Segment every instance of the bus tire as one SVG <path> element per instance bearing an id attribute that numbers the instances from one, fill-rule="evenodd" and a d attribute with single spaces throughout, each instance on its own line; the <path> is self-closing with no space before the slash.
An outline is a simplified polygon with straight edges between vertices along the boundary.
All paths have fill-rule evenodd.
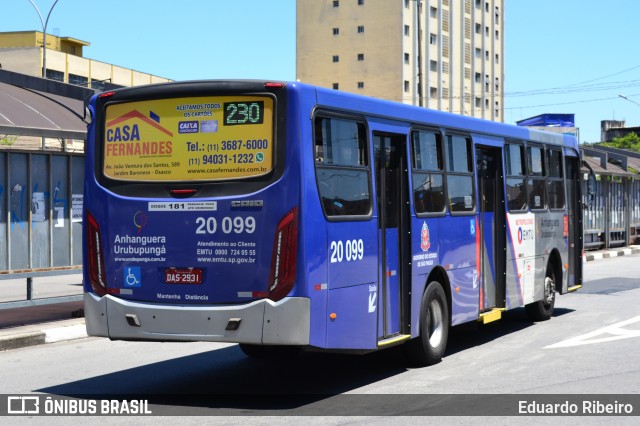
<path id="1" fill-rule="evenodd" d="M 555 290 L 555 283 L 554 274 L 551 268 L 547 268 L 547 272 L 545 276 L 544 290 L 545 294 L 542 300 L 525 305 L 525 311 L 529 319 L 535 322 L 540 321 L 545 321 L 551 318 L 554 309 L 556 293 Z"/>
<path id="2" fill-rule="evenodd" d="M 436 281 L 429 283 L 422 297 L 420 311 L 420 332 L 418 337 L 409 341 L 405 346 L 405 350 L 408 357 L 411 361 L 421 366 L 426 366 L 435 364 L 440 362 L 445 352 L 448 337 L 449 327 L 449 312 L 447 299 L 442 285 Z"/>
<path id="3" fill-rule="evenodd" d="M 243 353 L 249 357 L 254 358 L 268 359 L 280 357 L 283 358 L 296 356 L 300 353 L 301 349 L 295 346 L 260 345 L 252 344 L 245 344 L 241 343 L 239 346 Z"/>

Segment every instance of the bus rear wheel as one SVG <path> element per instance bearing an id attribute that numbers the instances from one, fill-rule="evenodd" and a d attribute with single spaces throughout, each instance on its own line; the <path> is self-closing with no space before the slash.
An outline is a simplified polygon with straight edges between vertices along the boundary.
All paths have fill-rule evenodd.
<path id="1" fill-rule="evenodd" d="M 434 281 L 428 284 L 421 301 L 420 316 L 420 333 L 418 337 L 406 343 L 405 350 L 408 357 L 412 362 L 422 366 L 432 365 L 441 361 L 445 351 L 448 337 L 449 327 L 449 316 L 447 299 L 442 286 L 439 282 Z"/>
<path id="2" fill-rule="evenodd" d="M 544 297 L 542 300 L 526 305 L 525 306 L 525 311 L 528 317 L 533 321 L 545 321 L 551 318 L 554 309 L 556 293 L 555 281 L 553 272 L 548 268 L 545 278 L 544 287 Z"/>

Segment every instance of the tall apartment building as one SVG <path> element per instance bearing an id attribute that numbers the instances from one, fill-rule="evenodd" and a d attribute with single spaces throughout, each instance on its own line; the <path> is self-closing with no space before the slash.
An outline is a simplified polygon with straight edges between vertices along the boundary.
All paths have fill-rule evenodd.
<path id="1" fill-rule="evenodd" d="M 91 43 L 69 37 L 61 37 L 47 33 L 46 42 L 46 78 L 72 84 L 103 90 L 106 83 L 121 86 L 131 86 L 171 81 L 169 79 L 111 64 L 83 57 L 83 49 Z M 44 41 L 43 33 L 39 31 L 21 31 L 17 32 L 0 32 L 0 64 L 3 69 L 38 77 L 42 75 L 43 63 L 45 59 L 42 48 Z"/>
<path id="2" fill-rule="evenodd" d="M 299 81 L 370 96 L 503 122 L 504 40 L 504 0 L 297 0 L 297 21 L 296 74 Z"/>

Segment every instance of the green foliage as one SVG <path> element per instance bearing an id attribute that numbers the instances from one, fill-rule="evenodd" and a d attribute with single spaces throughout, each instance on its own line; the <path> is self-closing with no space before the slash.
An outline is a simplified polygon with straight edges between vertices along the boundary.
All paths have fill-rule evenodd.
<path id="1" fill-rule="evenodd" d="M 607 146 L 621 149 L 632 150 L 630 151 L 640 152 L 640 138 L 637 134 L 632 132 L 624 136 L 619 138 L 615 138 L 610 142 L 605 142 L 600 145 Z"/>
<path id="2" fill-rule="evenodd" d="M 17 139 L 17 136 L 4 135 L 0 135 L 0 145 L 11 146 L 14 144 Z"/>

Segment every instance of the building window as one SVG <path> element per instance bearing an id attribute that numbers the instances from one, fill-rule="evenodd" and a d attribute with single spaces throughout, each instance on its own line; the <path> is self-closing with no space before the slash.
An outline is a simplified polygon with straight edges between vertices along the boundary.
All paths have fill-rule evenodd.
<path id="1" fill-rule="evenodd" d="M 475 97 L 475 107 L 480 108 L 481 106 L 481 98 L 479 97 Z"/>
<path id="2" fill-rule="evenodd" d="M 437 61 L 433 60 L 431 60 L 430 63 L 430 70 L 433 71 L 437 71 L 438 69 L 438 65 Z"/>
<path id="3" fill-rule="evenodd" d="M 430 87 L 430 97 L 433 98 L 437 98 L 438 94 L 438 90 L 437 87 L 432 87 L 434 86 Z"/>
<path id="4" fill-rule="evenodd" d="M 476 34 L 480 34 L 481 30 L 481 25 L 477 23 L 475 25 L 475 32 Z"/>
<path id="5" fill-rule="evenodd" d="M 489 60 L 490 54 L 489 56 L 489 51 L 485 51 L 485 59 L 488 60 Z"/>
<path id="6" fill-rule="evenodd" d="M 86 77 L 81 76 L 72 74 L 69 74 L 68 78 L 69 80 L 69 84 L 78 85 L 86 87 L 88 86 L 88 78 Z"/>
<path id="7" fill-rule="evenodd" d="M 405 64 L 409 64 L 410 60 L 410 54 L 408 53 L 404 53 L 404 62 Z"/>
<path id="8" fill-rule="evenodd" d="M 358 89 L 363 89 L 364 87 L 364 82 L 357 82 L 357 85 Z"/>
<path id="9" fill-rule="evenodd" d="M 500 84 L 499 79 L 497 76 L 495 79 L 495 92 L 499 92 L 500 90 Z"/>
<path id="10" fill-rule="evenodd" d="M 475 3 L 475 7 L 477 8 L 481 8 L 482 2 L 482 0 L 476 0 Z"/>
<path id="11" fill-rule="evenodd" d="M 64 82 L 64 73 L 62 72 L 50 69 L 46 69 L 46 78 L 49 79 Z"/>
<path id="12" fill-rule="evenodd" d="M 358 0 L 358 5 L 364 5 L 364 0 Z"/>
<path id="13" fill-rule="evenodd" d="M 436 18 L 437 16 L 437 8 L 432 6 L 431 8 L 430 6 L 430 15 L 432 18 Z"/>
<path id="14" fill-rule="evenodd" d="M 364 33 L 364 26 L 362 25 L 357 27 L 357 32 L 360 33 Z"/>
<path id="15" fill-rule="evenodd" d="M 481 59 L 481 53 L 482 53 L 480 48 L 475 48 L 475 57 L 479 59 L 480 57 Z"/>
<path id="16" fill-rule="evenodd" d="M 437 35 L 432 33 L 430 35 L 430 44 L 433 45 L 437 44 Z"/>
<path id="17" fill-rule="evenodd" d="M 405 8 L 409 8 L 409 0 L 405 0 L 404 2 L 405 6 Z"/>
<path id="18" fill-rule="evenodd" d="M 481 81 L 481 74 L 477 72 L 475 74 L 475 81 L 476 83 L 480 83 Z"/>
<path id="19" fill-rule="evenodd" d="M 334 90 L 338 90 L 339 88 L 339 83 L 333 83 L 332 87 L 333 87 Z"/>
<path id="20" fill-rule="evenodd" d="M 339 35 L 339 28 L 335 27 L 337 28 L 333 28 L 333 35 Z"/>
<path id="21" fill-rule="evenodd" d="M 335 55 L 332 57 L 332 61 L 335 63 L 339 62 L 339 55 Z"/>
<path id="22" fill-rule="evenodd" d="M 405 80 L 404 83 L 404 92 L 409 92 L 409 89 L 410 85 L 409 81 Z"/>
<path id="23" fill-rule="evenodd" d="M 498 40 L 499 40 L 499 30 L 495 30 L 495 39 Z"/>
<path id="24" fill-rule="evenodd" d="M 409 25 L 404 25 L 404 34 L 405 36 L 409 36 L 410 34 L 410 29 Z"/>
<path id="25" fill-rule="evenodd" d="M 333 7 L 339 7 L 339 0 L 334 0 L 333 3 Z"/>
<path id="26" fill-rule="evenodd" d="M 497 52 L 495 55 L 495 63 L 498 64 L 499 64 L 499 55 Z"/>
<path id="27" fill-rule="evenodd" d="M 357 53 L 357 60 L 360 61 L 364 61 L 364 55 L 363 53 L 359 53 L 358 55 Z"/>
<path id="28" fill-rule="evenodd" d="M 91 80 L 91 88 L 95 90 L 101 91 L 105 91 L 106 89 L 107 82 L 110 82 L 111 79 L 102 80 L 92 79 Z"/>

